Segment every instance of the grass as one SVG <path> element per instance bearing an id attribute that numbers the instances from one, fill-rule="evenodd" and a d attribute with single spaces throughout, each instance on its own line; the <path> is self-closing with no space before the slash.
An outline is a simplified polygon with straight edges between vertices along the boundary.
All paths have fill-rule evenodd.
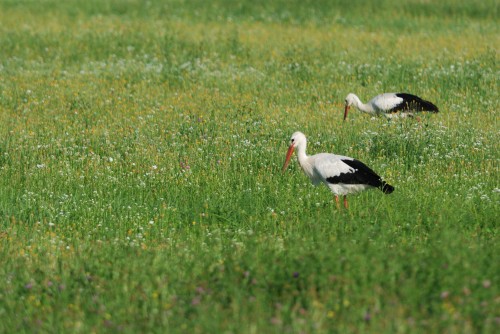
<path id="1" fill-rule="evenodd" d="M 493 1 L 381 1 L 367 6 L 364 1 L 52 1 L 4 1 L 0 1 L 0 135 L 0 316 L 0 333 L 24 332 L 315 333 L 422 333 L 435 332 L 496 333 L 500 325 L 498 206 L 500 201 L 498 126 L 498 4 Z M 350 210 L 338 210 L 327 187 L 313 187 L 294 162 L 283 176 L 280 170 L 291 133 L 300 130 L 309 137 L 308 153 L 329 152 L 352 156 L 365 162 L 397 188 L 391 196 L 374 190 L 350 198 Z M 383 91 L 408 91 L 435 102 L 442 112 L 423 116 L 421 122 L 375 120 L 353 110 L 347 123 L 342 122 L 343 100 L 350 91 L 366 100 Z"/>

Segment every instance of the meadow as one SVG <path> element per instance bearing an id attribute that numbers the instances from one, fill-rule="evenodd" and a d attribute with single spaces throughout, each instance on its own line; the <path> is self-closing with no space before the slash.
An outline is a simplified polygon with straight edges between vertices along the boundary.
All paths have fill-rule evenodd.
<path id="1" fill-rule="evenodd" d="M 498 2 L 491 0 L 395 1 L 313 0 L 183 0 L 0 1 L 0 333 L 494 333 L 500 331 L 500 221 L 499 56 Z M 350 209 L 338 209 L 328 188 L 312 186 L 294 159 L 285 173 L 280 172 L 292 132 L 303 131 L 309 139 L 308 153 L 331 152 L 363 160 L 397 189 L 389 196 L 375 189 L 350 197 Z M 342 121 L 344 97 L 352 91 L 366 101 L 378 92 L 407 91 L 437 103 L 440 113 L 413 119 L 387 121 L 352 110 L 346 123 Z"/>

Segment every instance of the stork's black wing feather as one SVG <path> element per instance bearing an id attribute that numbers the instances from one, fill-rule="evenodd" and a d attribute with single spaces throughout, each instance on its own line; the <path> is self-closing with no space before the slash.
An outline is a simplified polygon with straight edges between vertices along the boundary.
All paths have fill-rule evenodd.
<path id="1" fill-rule="evenodd" d="M 402 102 L 390 110 L 388 112 L 409 111 L 423 111 L 434 112 L 434 113 L 439 111 L 438 107 L 431 102 L 424 100 L 417 96 L 411 94 L 405 93 L 397 93 L 396 96 L 402 98 L 403 100 Z"/>
<path id="2" fill-rule="evenodd" d="M 346 159 L 342 159 L 342 163 L 343 162 L 353 168 L 354 172 L 345 173 L 335 176 L 326 178 L 327 182 L 334 184 L 342 183 L 343 184 L 365 184 L 381 189 L 385 193 L 391 193 L 394 189 L 394 188 L 381 179 L 373 170 L 360 161 L 355 159 L 350 160 Z"/>

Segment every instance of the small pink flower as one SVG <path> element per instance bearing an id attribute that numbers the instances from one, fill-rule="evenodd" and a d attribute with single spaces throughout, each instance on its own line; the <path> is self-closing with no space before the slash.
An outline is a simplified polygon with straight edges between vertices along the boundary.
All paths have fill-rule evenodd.
<path id="1" fill-rule="evenodd" d="M 188 163 L 184 161 L 180 161 L 179 164 L 181 169 L 185 170 L 189 170 L 190 168 L 189 164 Z"/>
<path id="2" fill-rule="evenodd" d="M 449 297 L 449 292 L 447 291 L 443 291 L 440 295 L 441 299 L 445 299 Z"/>

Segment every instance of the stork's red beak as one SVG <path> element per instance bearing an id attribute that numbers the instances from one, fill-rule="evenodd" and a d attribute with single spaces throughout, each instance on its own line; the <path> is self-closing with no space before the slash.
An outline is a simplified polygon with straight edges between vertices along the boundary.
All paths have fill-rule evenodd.
<path id="1" fill-rule="evenodd" d="M 344 117 L 344 121 L 346 120 L 348 113 L 348 109 L 349 111 L 350 106 L 346 104 L 345 106 Z"/>
<path id="2" fill-rule="evenodd" d="M 288 166 L 291 157 L 294 151 L 294 147 L 295 148 L 293 144 L 292 143 L 289 147 L 286 157 L 285 163 L 284 164 L 282 168 L 282 172 L 284 172 Z"/>

